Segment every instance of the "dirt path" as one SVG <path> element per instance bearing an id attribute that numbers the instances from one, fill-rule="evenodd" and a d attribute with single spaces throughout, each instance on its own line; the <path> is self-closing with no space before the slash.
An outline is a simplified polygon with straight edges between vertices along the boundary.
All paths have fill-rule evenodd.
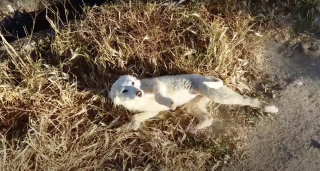
<path id="1" fill-rule="evenodd" d="M 268 70 L 272 75 L 276 75 L 279 79 L 281 83 L 285 88 L 277 99 L 273 103 L 279 107 L 279 114 L 275 116 L 273 121 L 266 118 L 253 128 L 249 134 L 245 144 L 243 146 L 244 155 L 238 159 L 238 161 L 231 166 L 223 168 L 223 170 L 242 170 L 267 171 L 271 170 L 292 171 L 304 171 L 308 170 L 313 171 L 320 170 L 320 79 L 320 58 L 308 58 L 304 52 L 295 51 L 290 58 L 283 56 L 275 52 L 281 45 L 273 43 L 268 47 L 269 55 L 269 66 Z"/>

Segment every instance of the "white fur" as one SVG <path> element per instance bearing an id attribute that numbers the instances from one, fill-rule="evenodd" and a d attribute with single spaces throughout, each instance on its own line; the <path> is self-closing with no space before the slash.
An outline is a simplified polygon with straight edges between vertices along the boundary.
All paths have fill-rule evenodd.
<path id="1" fill-rule="evenodd" d="M 223 86 L 223 82 L 221 81 L 217 82 L 204 82 L 202 83 L 209 87 L 215 89 L 217 89 Z"/>
<path id="2" fill-rule="evenodd" d="M 213 118 L 206 109 L 206 105 L 211 101 L 223 104 L 230 104 L 247 105 L 260 108 L 267 112 L 277 113 L 278 111 L 277 107 L 268 104 L 255 99 L 243 96 L 224 86 L 222 80 L 214 77 L 209 77 L 192 74 L 182 75 L 164 76 L 153 78 L 147 78 L 139 80 L 135 77 L 128 75 L 120 76 L 116 82 L 114 82 L 108 95 L 115 105 L 120 105 L 131 111 L 140 113 L 133 115 L 131 122 L 127 125 L 136 130 L 139 128 L 140 123 L 155 116 L 160 112 L 172 109 L 173 110 L 178 106 L 184 105 L 191 109 L 192 108 L 191 112 L 198 118 L 199 122 L 194 129 L 194 130 L 206 128 L 212 124 Z M 143 94 L 139 97 L 136 95 L 139 90 Z"/>

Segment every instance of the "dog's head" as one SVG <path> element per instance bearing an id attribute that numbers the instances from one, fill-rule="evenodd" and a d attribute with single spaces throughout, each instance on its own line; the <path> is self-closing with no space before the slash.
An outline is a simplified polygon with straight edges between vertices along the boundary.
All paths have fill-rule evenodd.
<path id="1" fill-rule="evenodd" d="M 144 94 L 143 90 L 140 89 L 141 84 L 139 80 L 135 77 L 130 75 L 124 75 L 120 77 L 119 77 L 113 84 L 108 94 L 109 98 L 113 101 L 113 103 L 117 105 L 121 105 L 124 102 L 137 99 L 137 98 L 141 98 Z"/>

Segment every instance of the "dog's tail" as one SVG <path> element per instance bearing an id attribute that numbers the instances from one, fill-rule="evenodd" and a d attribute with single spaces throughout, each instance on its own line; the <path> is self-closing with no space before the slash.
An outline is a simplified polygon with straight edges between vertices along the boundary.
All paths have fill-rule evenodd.
<path id="1" fill-rule="evenodd" d="M 222 85 L 222 86 L 216 89 L 212 88 L 207 84 L 203 84 L 203 86 L 200 86 L 198 91 L 202 94 L 207 97 L 211 100 L 217 103 L 223 104 L 236 105 L 249 106 L 259 108 L 263 110 L 264 112 L 277 113 L 279 109 L 275 106 L 271 105 L 266 102 L 258 100 L 259 99 L 243 96 L 236 92 L 226 86 Z"/>

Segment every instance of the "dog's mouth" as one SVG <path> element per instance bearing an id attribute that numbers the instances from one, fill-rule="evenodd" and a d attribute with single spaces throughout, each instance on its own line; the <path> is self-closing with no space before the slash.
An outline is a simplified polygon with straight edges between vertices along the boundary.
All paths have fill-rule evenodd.
<path id="1" fill-rule="evenodd" d="M 136 96 L 141 98 L 143 96 L 143 92 L 141 91 L 137 91 L 136 94 Z"/>

